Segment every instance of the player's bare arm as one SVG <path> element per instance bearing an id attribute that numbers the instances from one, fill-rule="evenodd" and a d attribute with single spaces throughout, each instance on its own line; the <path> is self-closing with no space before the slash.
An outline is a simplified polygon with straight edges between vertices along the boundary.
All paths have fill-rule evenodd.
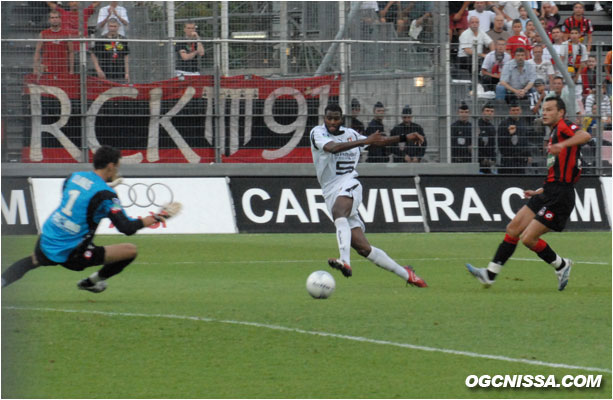
<path id="1" fill-rule="evenodd" d="M 548 146 L 548 150 L 550 154 L 558 156 L 564 148 L 585 144 L 591 139 L 591 136 L 587 131 L 579 130 L 570 138 L 559 143 L 554 144 L 550 146 Z"/>
<path id="2" fill-rule="evenodd" d="M 409 141 L 417 143 L 421 145 L 424 141 L 424 136 L 416 132 L 404 135 L 388 137 L 378 131 L 369 136 L 365 139 L 343 143 L 328 142 L 324 147 L 324 151 L 326 151 L 334 154 L 352 149 L 356 147 L 365 146 L 386 146 L 397 143 L 401 141 Z"/>
<path id="3" fill-rule="evenodd" d="M 544 189 L 542 188 L 538 188 L 540 189 L 532 190 L 525 190 L 524 193 L 524 197 L 528 199 L 532 197 L 540 194 L 543 193 Z"/>

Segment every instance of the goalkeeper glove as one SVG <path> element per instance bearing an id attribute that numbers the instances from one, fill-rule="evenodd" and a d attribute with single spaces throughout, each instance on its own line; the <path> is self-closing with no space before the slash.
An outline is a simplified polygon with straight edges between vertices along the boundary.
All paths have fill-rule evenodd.
<path id="1" fill-rule="evenodd" d="M 112 181 L 108 183 L 108 186 L 112 187 L 110 188 L 114 188 L 117 186 L 122 183 L 123 179 L 121 176 L 116 176 Z"/>
<path id="2" fill-rule="evenodd" d="M 174 202 L 163 205 L 159 212 L 153 215 L 154 219 L 159 222 L 164 222 L 168 219 L 173 217 L 179 214 L 182 208 L 182 204 L 178 202 Z"/>

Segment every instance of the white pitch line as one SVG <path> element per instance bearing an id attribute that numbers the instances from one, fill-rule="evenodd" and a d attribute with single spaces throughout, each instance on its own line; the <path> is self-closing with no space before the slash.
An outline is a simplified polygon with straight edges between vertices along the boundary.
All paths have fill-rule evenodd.
<path id="1" fill-rule="evenodd" d="M 134 264 L 152 265 L 171 264 L 169 265 L 218 264 L 264 264 L 281 263 L 285 264 L 308 263 L 321 263 L 323 259 L 301 260 L 297 260 L 246 260 L 224 261 L 207 260 L 193 261 L 161 262 L 143 262 L 135 261 Z M 429 258 L 398 258 L 397 261 L 460 261 L 464 262 L 472 260 L 491 260 L 491 258 L 477 258 L 473 257 L 469 259 L 465 257 L 463 258 L 446 258 L 433 257 Z M 574 260 L 574 264 L 605 265 L 611 265 L 611 263 L 606 262 Z M 537 258 L 511 258 L 510 260 L 526 262 L 535 262 L 542 263 L 543 261 Z M 370 262 L 370 261 L 362 259 L 356 259 L 352 263 Z"/>
<path id="2" fill-rule="evenodd" d="M 424 346 L 374 339 L 363 337 L 339 334 L 317 331 L 310 331 L 301 329 L 255 322 L 216 319 L 205 317 L 176 315 L 170 314 L 152 314 L 120 312 L 99 311 L 29 307 L 7 306 L 3 306 L 2 309 L 15 310 L 69 313 L 90 314 L 94 314 L 112 317 L 127 317 L 158 318 L 184 320 L 247 326 L 287 332 L 341 339 L 365 343 L 391 346 L 423 351 L 443 353 L 474 358 L 488 359 L 509 362 L 541 366 L 546 367 L 578 370 L 611 373 L 611 370 L 602 368 L 579 366 L 560 363 L 552 363 L 542 361 L 494 355 L 476 353 L 472 352 Z"/>

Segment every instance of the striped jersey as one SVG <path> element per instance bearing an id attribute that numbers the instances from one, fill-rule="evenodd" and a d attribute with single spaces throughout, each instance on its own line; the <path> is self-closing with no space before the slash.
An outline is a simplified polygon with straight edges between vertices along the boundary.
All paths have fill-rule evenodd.
<path id="1" fill-rule="evenodd" d="M 545 182 L 560 182 L 570 184 L 574 184 L 579 180 L 581 173 L 582 165 L 580 145 L 576 146 L 566 147 L 556 156 L 548 153 L 547 157 L 548 174 Z M 581 129 L 579 126 L 568 120 L 561 119 L 552 130 L 549 140 L 549 145 L 557 144 L 574 136 L 577 131 Z"/>
<path id="2" fill-rule="evenodd" d="M 339 127 L 340 135 L 334 135 L 330 134 L 324 124 L 312 128 L 310 135 L 311 148 L 313 160 L 316 170 L 318 180 L 322 188 L 324 198 L 328 196 L 346 180 L 355 178 L 359 175 L 355 169 L 359 161 L 361 151 L 361 147 L 358 147 L 334 154 L 324 150 L 324 146 L 330 142 L 343 143 L 365 139 L 367 138 L 354 130 L 343 126 Z"/>

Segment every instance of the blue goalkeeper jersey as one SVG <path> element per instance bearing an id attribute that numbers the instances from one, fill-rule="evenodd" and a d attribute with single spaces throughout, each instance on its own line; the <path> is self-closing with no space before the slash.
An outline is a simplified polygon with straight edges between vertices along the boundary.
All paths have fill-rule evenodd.
<path id="1" fill-rule="evenodd" d="M 43 225 L 40 241 L 41 250 L 51 260 L 58 263 L 66 262 L 68 257 L 73 250 L 83 244 L 88 244 L 92 241 L 97 227 L 102 218 L 109 217 L 114 222 L 118 220 L 130 222 L 136 221 L 141 224 L 129 224 L 135 227 L 134 232 L 142 226 L 142 222 L 130 218 L 126 215 L 114 190 L 99 176 L 94 171 L 88 172 L 76 172 L 69 176 L 64 183 L 61 204 L 50 216 Z"/>

